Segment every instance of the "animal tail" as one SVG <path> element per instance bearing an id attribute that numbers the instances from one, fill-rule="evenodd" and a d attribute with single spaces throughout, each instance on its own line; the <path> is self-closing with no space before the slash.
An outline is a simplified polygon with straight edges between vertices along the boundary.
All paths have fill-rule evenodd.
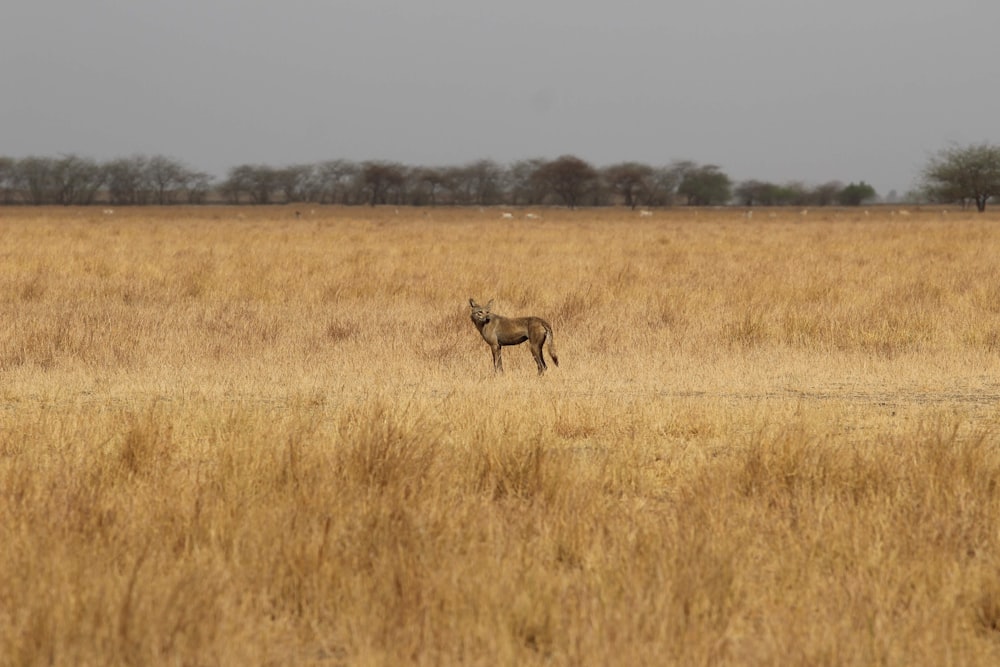
<path id="1" fill-rule="evenodd" d="M 551 329 L 547 327 L 545 336 L 548 343 L 548 350 L 549 354 L 552 359 L 553 363 L 558 367 L 559 363 L 557 352 L 555 346 L 553 333 Z"/>

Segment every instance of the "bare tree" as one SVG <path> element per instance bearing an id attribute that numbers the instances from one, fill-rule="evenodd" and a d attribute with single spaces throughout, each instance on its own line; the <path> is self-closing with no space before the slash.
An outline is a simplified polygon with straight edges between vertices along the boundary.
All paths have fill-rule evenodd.
<path id="1" fill-rule="evenodd" d="M 145 169 L 148 182 L 151 186 L 154 203 L 161 205 L 166 205 L 175 203 L 177 195 L 182 191 L 189 171 L 181 162 L 161 155 L 156 155 L 149 159 Z"/>
<path id="2" fill-rule="evenodd" d="M 14 166 L 13 187 L 20 192 L 21 199 L 28 204 L 39 205 L 49 204 L 70 205 L 79 204 L 84 205 L 92 203 L 104 180 L 103 170 L 93 160 L 73 155 L 67 155 L 60 158 L 28 157 L 17 161 Z"/>
<path id="3" fill-rule="evenodd" d="M 843 183 L 836 181 L 830 181 L 813 187 L 810 192 L 809 203 L 814 206 L 829 206 L 837 203 L 840 192 L 844 189 Z"/>
<path id="4" fill-rule="evenodd" d="M 250 165 L 240 165 L 242 166 L 233 167 L 228 170 L 227 178 L 220 185 L 220 190 L 223 194 L 228 202 L 235 205 L 241 203 L 245 194 L 249 199 L 253 184 L 254 179 L 253 175 L 254 167 Z"/>
<path id="5" fill-rule="evenodd" d="M 213 177 L 205 172 L 188 171 L 185 178 L 184 187 L 187 197 L 187 203 L 194 205 L 203 204 L 207 201 L 208 195 L 211 192 Z"/>
<path id="6" fill-rule="evenodd" d="M 445 169 L 430 167 L 420 167 L 413 170 L 410 179 L 414 187 L 411 203 L 415 205 L 427 205 L 434 206 L 438 205 L 440 196 L 449 189 L 451 181 L 449 173 Z"/>
<path id="7" fill-rule="evenodd" d="M 536 159 L 521 160 L 509 165 L 504 175 L 504 179 L 508 202 L 512 205 L 539 205 L 543 203 L 547 192 L 547 186 L 534 176 L 541 166 L 545 164 L 544 160 L 536 158 Z"/>
<path id="8" fill-rule="evenodd" d="M 315 172 L 315 177 L 318 183 L 319 203 L 341 204 L 358 203 L 351 200 L 351 196 L 359 170 L 358 165 L 351 161 L 338 159 L 323 162 L 318 165 Z"/>
<path id="9" fill-rule="evenodd" d="M 559 197 L 567 207 L 573 208 L 582 203 L 584 196 L 595 187 L 597 179 L 597 172 L 590 164 L 575 156 L 565 155 L 541 165 L 535 172 L 533 178 Z"/>
<path id="10" fill-rule="evenodd" d="M 650 166 L 634 162 L 626 162 L 605 167 L 601 173 L 602 179 L 610 190 L 623 201 L 624 205 L 634 210 L 652 189 L 651 184 L 654 172 Z"/>
<path id="11" fill-rule="evenodd" d="M 57 186 L 55 203 L 66 206 L 73 205 L 88 205 L 94 202 L 97 193 L 104 181 L 104 175 L 99 165 L 92 159 L 71 154 L 62 157 L 54 162 L 54 174 Z"/>
<path id="12" fill-rule="evenodd" d="M 276 188 L 282 195 L 284 202 L 291 203 L 304 201 L 308 199 L 310 184 L 315 167 L 308 165 L 294 165 L 274 170 L 274 177 Z"/>
<path id="13" fill-rule="evenodd" d="M 5 157 L 0 157 L 0 203 L 7 204 L 13 204 L 16 199 L 16 190 L 15 185 L 16 177 L 16 159 Z"/>
<path id="14" fill-rule="evenodd" d="M 406 180 L 404 167 L 399 163 L 380 162 L 363 162 L 360 176 L 369 203 L 372 207 L 392 201 L 396 204 Z"/>
<path id="15" fill-rule="evenodd" d="M 54 160 L 49 157 L 30 156 L 18 160 L 15 166 L 14 187 L 20 194 L 21 200 L 30 205 L 44 205 L 53 201 L 55 196 L 56 184 Z"/>
<path id="16" fill-rule="evenodd" d="M 734 195 L 740 204 L 749 207 L 774 205 L 768 201 L 770 189 L 775 186 L 772 184 L 753 179 L 739 182 L 739 184 L 734 188 Z"/>
<path id="17" fill-rule="evenodd" d="M 140 205 L 147 204 L 151 186 L 148 180 L 148 172 L 147 168 L 148 160 L 145 156 L 138 155 L 130 157 L 117 158 L 104 164 L 105 185 L 110 203 L 117 205 Z"/>
<path id="18" fill-rule="evenodd" d="M 456 205 L 467 206 L 472 204 L 475 198 L 475 186 L 473 176 L 467 166 L 452 166 L 444 169 L 444 173 L 450 195 L 451 203 Z"/>
<path id="19" fill-rule="evenodd" d="M 644 195 L 645 205 L 662 206 L 671 206 L 676 203 L 679 187 L 688 173 L 698 168 L 697 163 L 689 160 L 676 160 L 667 165 L 653 168 L 648 181 L 650 190 Z"/>
<path id="20" fill-rule="evenodd" d="M 654 167 L 648 182 L 649 190 L 643 196 L 643 204 L 653 206 L 670 206 L 675 203 L 676 191 L 680 181 L 680 172 L 673 166 Z"/>
<path id="21" fill-rule="evenodd" d="M 480 160 L 457 167 L 452 167 L 445 170 L 446 177 L 451 190 L 453 202 L 462 205 L 470 205 L 489 206 L 501 203 L 503 199 L 503 169 L 495 162 L 491 160 Z"/>
<path id="22" fill-rule="evenodd" d="M 473 199 L 471 203 L 483 206 L 489 206 L 501 203 L 502 199 L 502 169 L 494 160 L 484 159 L 470 163 L 465 167 L 472 187 Z"/>
<path id="23" fill-rule="evenodd" d="M 279 190 L 278 170 L 266 165 L 240 165 L 229 170 L 228 178 L 221 186 L 229 201 L 235 204 L 240 202 L 243 195 L 247 195 L 251 204 L 264 205 L 272 203 L 275 195 Z"/>

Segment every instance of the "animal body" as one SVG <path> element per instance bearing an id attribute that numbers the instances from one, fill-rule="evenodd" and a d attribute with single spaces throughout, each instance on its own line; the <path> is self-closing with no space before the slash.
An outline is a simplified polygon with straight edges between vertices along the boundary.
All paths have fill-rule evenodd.
<path id="1" fill-rule="evenodd" d="M 558 366 L 558 358 L 554 343 L 552 327 L 548 322 L 538 317 L 531 316 L 514 318 L 501 316 L 491 311 L 493 303 L 492 299 L 483 307 L 470 298 L 470 317 L 483 338 L 489 345 L 492 352 L 495 372 L 502 373 L 502 347 L 516 345 L 528 341 L 531 352 L 537 366 L 539 375 L 543 374 L 547 368 L 543 353 L 543 346 L 548 342 L 548 352 L 554 364 Z"/>

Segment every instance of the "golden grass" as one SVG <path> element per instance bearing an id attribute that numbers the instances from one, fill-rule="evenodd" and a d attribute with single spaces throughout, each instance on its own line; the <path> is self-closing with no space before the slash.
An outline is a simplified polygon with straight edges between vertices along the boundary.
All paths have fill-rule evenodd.
<path id="1" fill-rule="evenodd" d="M 500 221 L 498 210 L 320 209 L 275 209 L 121 209 L 112 217 L 87 209 L 0 209 L 0 663 L 15 665 L 397 665 L 997 664 L 1000 659 L 1000 280 L 998 216 L 942 212 L 782 211 L 671 211 L 640 219 L 629 211 L 541 211 L 542 220 Z M 553 323 L 562 365 L 538 379 L 527 347 L 507 349 L 504 377 L 493 377 L 489 351 L 468 318 L 467 298 L 496 299 L 500 314 L 539 314 Z"/>

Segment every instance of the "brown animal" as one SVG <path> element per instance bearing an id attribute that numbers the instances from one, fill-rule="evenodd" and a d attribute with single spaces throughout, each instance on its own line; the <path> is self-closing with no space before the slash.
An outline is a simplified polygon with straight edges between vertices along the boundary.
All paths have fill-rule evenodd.
<path id="1" fill-rule="evenodd" d="M 471 310 L 470 317 L 484 339 L 490 346 L 493 357 L 495 371 L 499 373 L 503 372 L 501 353 L 503 346 L 512 346 L 528 341 L 531 352 L 536 362 L 539 375 L 543 374 L 547 368 L 543 353 L 543 346 L 548 342 L 548 351 L 555 366 L 559 364 L 554 342 L 552 326 L 546 321 L 535 316 L 509 318 L 491 312 L 492 299 L 484 306 L 480 306 L 470 297 L 469 302 Z"/>

